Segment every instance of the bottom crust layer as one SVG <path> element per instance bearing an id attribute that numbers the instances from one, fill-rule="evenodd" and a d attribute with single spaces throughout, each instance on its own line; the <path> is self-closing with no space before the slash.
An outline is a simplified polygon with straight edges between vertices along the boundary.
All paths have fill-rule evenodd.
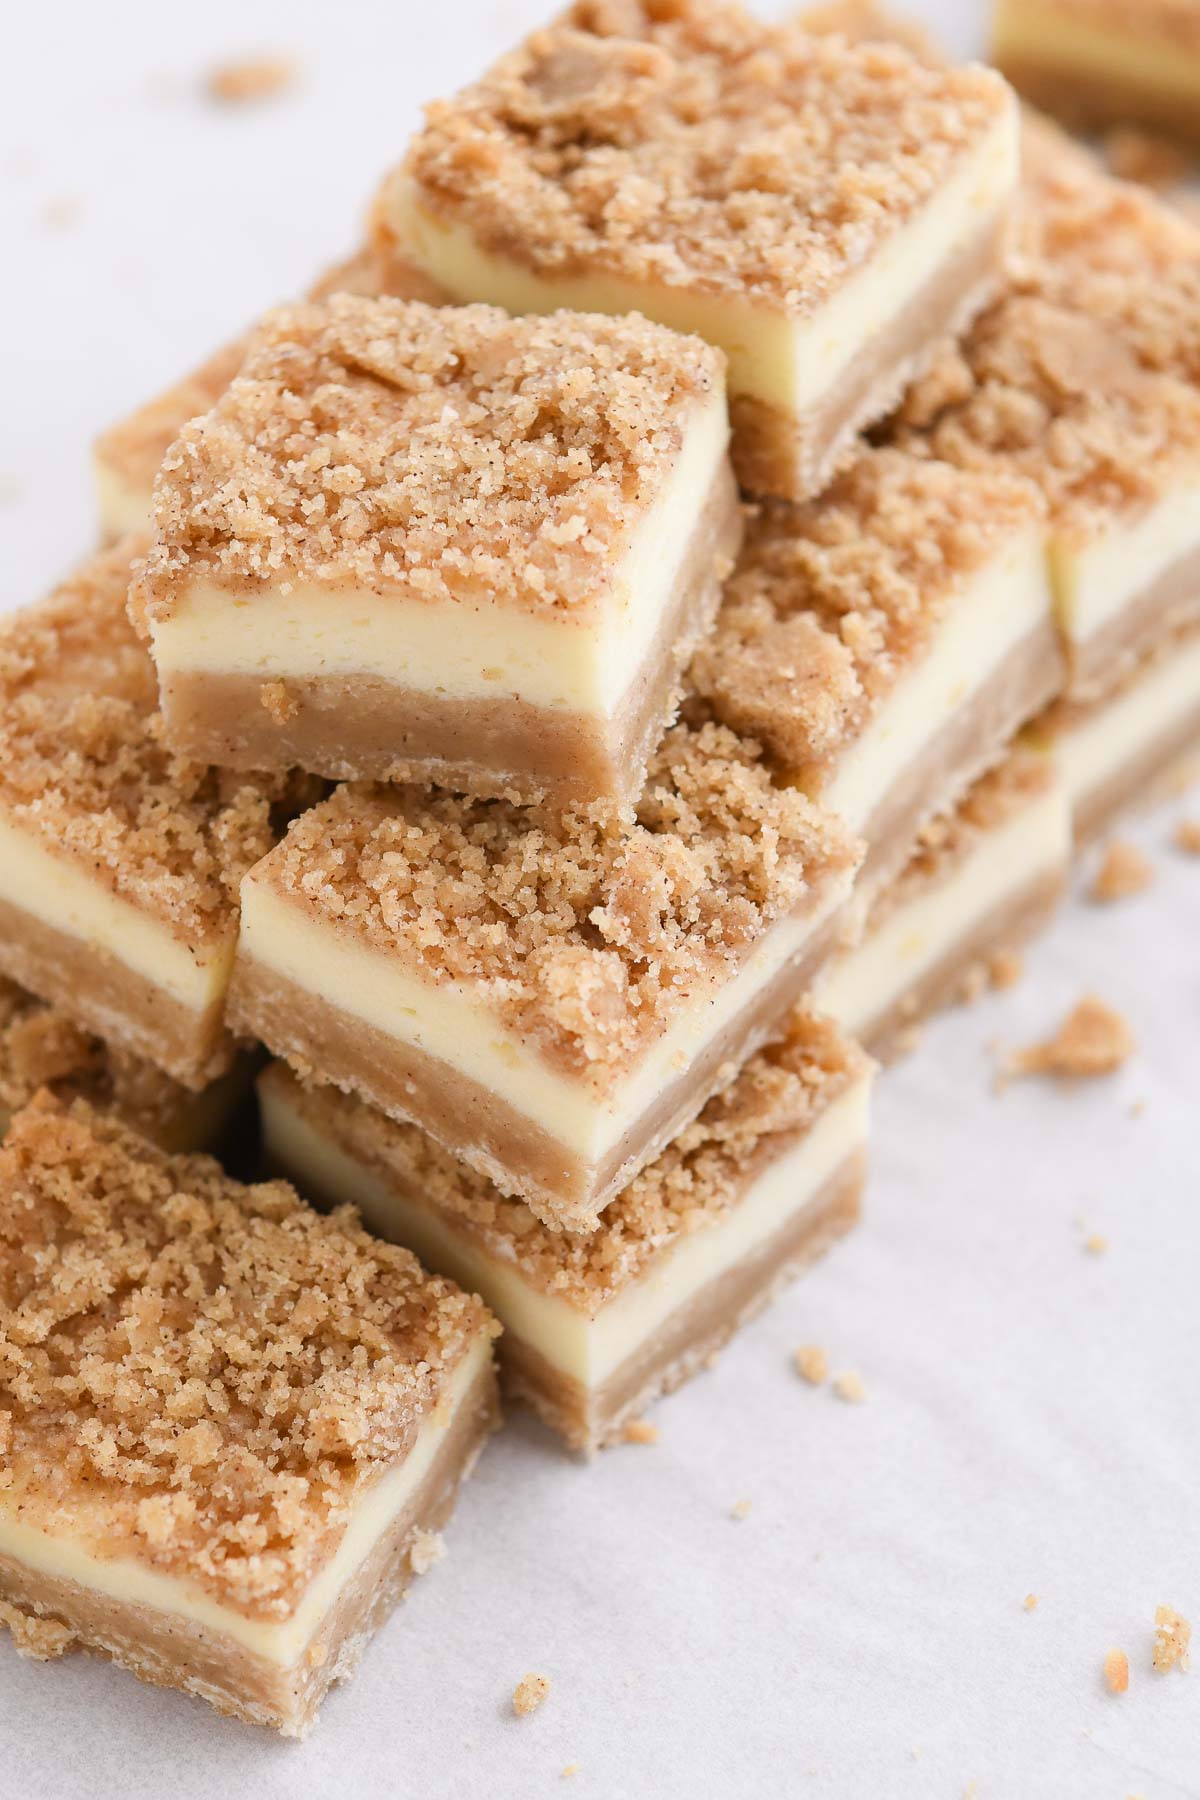
<path id="1" fill-rule="evenodd" d="M 274 1728 L 290 1738 L 306 1736 L 328 1688 L 352 1674 L 368 1641 L 403 1595 L 413 1575 L 412 1557 L 417 1531 L 437 1531 L 451 1515 L 458 1491 L 499 1418 L 494 1372 L 488 1366 L 463 1399 L 428 1472 L 406 1506 L 361 1565 L 310 1642 L 300 1663 L 290 1668 L 270 1663 L 233 1641 L 182 1617 L 140 1605 L 124 1605 L 74 1582 L 35 1573 L 0 1554 L 0 1598 L 28 1617 L 56 1620 L 68 1628 L 77 1647 L 105 1657 L 149 1683 L 199 1696 L 223 1714 Z"/>

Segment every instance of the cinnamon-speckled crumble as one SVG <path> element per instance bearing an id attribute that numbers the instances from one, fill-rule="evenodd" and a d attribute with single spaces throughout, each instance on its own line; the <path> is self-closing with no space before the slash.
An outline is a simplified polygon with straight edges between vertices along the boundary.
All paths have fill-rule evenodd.
<path id="1" fill-rule="evenodd" d="M 808 35 L 795 23 L 767 24 L 721 0 L 577 0 L 555 24 L 538 31 L 456 99 L 431 106 L 405 166 L 424 206 L 444 219 L 463 221 L 488 249 L 530 265 L 544 276 L 600 270 L 634 281 L 727 294 L 807 317 L 938 191 L 960 162 L 1005 115 L 1013 100 L 995 74 L 978 68 L 938 69 L 891 45 Z"/>
<path id="2" fill-rule="evenodd" d="M 30 1524 L 80 1535 L 104 1554 L 125 1555 L 197 1584 L 220 1601 L 264 1619 L 286 1618 L 369 1478 L 403 1458 L 461 1356 L 491 1323 L 481 1304 L 446 1281 L 426 1275 L 410 1253 L 371 1239 L 348 1207 L 326 1218 L 310 1210 L 282 1181 L 245 1188 L 206 1157 L 168 1157 L 78 1101 L 67 1110 L 45 1095 L 17 1116 L 0 1151 L 0 1417 L 9 1417 L 0 1504 L 19 1503 Z"/>
<path id="3" fill-rule="evenodd" d="M 671 728 L 657 751 L 633 823 L 610 804 L 522 807 L 406 788 L 345 787 L 297 822 L 256 876 L 304 905 L 311 918 L 402 960 L 430 982 L 460 982 L 539 1053 L 601 1080 L 630 1059 L 695 996 L 696 986 L 735 964 L 769 927 L 852 865 L 858 848 L 843 827 L 794 790 L 773 786 L 753 744 L 712 723 Z"/>
<path id="4" fill-rule="evenodd" d="M 1016 1075 L 1046 1075 L 1066 1079 L 1099 1077 L 1113 1073 L 1127 1061 L 1135 1049 L 1133 1036 L 1124 1017 L 1095 996 L 1086 996 L 1078 1004 L 1052 1037 L 1015 1053 L 1008 1061 L 1008 1073 Z"/>
<path id="5" fill-rule="evenodd" d="M 1091 898 L 1103 904 L 1114 903 L 1141 893 L 1154 882 L 1154 867 L 1136 845 L 1126 840 L 1114 839 L 1107 844 L 1101 861 L 1094 874 L 1090 889 Z"/>
<path id="6" fill-rule="evenodd" d="M 343 294 L 270 313 L 253 334 L 239 377 L 204 418 L 188 424 L 166 458 L 155 489 L 156 540 L 136 587 L 137 604 L 156 616 L 170 612 L 177 585 L 202 578 L 267 592 L 290 581 L 395 585 L 431 602 L 495 597 L 536 610 L 593 606 L 611 589 L 614 562 L 672 474 L 691 416 L 723 386 L 724 357 L 717 349 L 639 318 L 571 314 L 515 319 L 492 307 L 436 308 L 421 303 Z"/>
<path id="7" fill-rule="evenodd" d="M 854 43 L 888 43 L 901 45 L 913 54 L 937 64 L 944 65 L 947 59 L 931 34 L 916 21 L 893 12 L 875 0 L 832 0 L 832 3 L 805 7 L 793 21 L 806 32 L 816 35 L 839 35 Z"/>
<path id="8" fill-rule="evenodd" d="M 910 663 L 927 647 L 957 595 L 1019 529 L 1035 525 L 1045 509 L 1035 485 L 999 468 L 971 472 L 888 449 L 867 449 L 820 499 L 800 507 L 769 502 L 752 517 L 739 566 L 727 589 L 716 628 L 695 659 L 691 679 L 722 721 L 757 736 L 787 768 L 827 767 Z"/>
<path id="9" fill-rule="evenodd" d="M 227 934 L 235 927 L 238 883 L 247 869 L 270 849 L 289 814 L 321 790 L 312 778 L 255 776 L 224 771 L 173 755 L 163 743 L 153 663 L 128 620 L 124 604 L 132 557 L 145 543 L 129 539 L 87 561 L 45 601 L 11 616 L 0 629 L 0 807 L 12 822 L 56 853 L 84 863 L 90 876 L 197 944 Z"/>

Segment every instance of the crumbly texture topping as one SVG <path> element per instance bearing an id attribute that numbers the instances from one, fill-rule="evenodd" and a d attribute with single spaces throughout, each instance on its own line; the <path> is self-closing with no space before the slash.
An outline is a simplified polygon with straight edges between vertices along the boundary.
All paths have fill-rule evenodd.
<path id="1" fill-rule="evenodd" d="M 245 104 L 276 97 L 296 85 L 299 78 L 299 68 L 294 58 L 279 54 L 235 59 L 216 66 L 208 76 L 208 89 L 211 97 L 226 104 Z"/>
<path id="2" fill-rule="evenodd" d="M 162 466 L 155 490 L 155 540 L 135 588 L 139 603 L 154 617 L 169 613 L 178 587 L 205 578 L 255 594 L 295 581 L 396 587 L 432 603 L 502 600 L 537 611 L 599 607 L 634 530 L 669 482 L 692 417 L 723 388 L 724 357 L 718 350 L 643 319 L 569 313 L 515 319 L 493 307 L 434 308 L 423 303 L 341 294 L 271 313 L 251 336 L 240 375 L 205 417 L 186 424 Z"/>
<path id="3" fill-rule="evenodd" d="M 1128 1024 L 1124 1017 L 1095 996 L 1086 996 L 1075 1008 L 1051 1038 L 1015 1053 L 1009 1060 L 1008 1073 L 1019 1076 L 1046 1075 L 1066 1079 L 1089 1078 L 1111 1074 L 1120 1068 L 1134 1052 L 1135 1044 Z"/>
<path id="4" fill-rule="evenodd" d="M 1200 453 L 1200 394 L 1178 379 L 1148 371 L 1114 326 L 1032 294 L 1012 293 L 985 314 L 961 346 L 947 347 L 910 391 L 896 421 L 896 440 L 917 454 L 931 455 L 961 467 L 1021 473 L 1043 488 L 1057 529 L 1080 538 L 1112 522 L 1113 514 L 1137 515 L 1182 481 L 1194 480 Z"/>
<path id="5" fill-rule="evenodd" d="M 793 1360 L 798 1374 L 810 1385 L 817 1386 L 823 1385 L 829 1378 L 829 1364 L 827 1352 L 821 1345 L 802 1345 L 795 1351 Z"/>
<path id="6" fill-rule="evenodd" d="M 607 1206 L 594 1233 L 565 1232 L 540 1223 L 522 1202 L 502 1196 L 486 1178 L 458 1162 L 415 1127 L 394 1122 L 355 1098 L 321 1088 L 305 1090 L 279 1065 L 264 1079 L 284 1083 L 293 1104 L 313 1109 L 318 1131 L 329 1133 L 353 1155 L 390 1176 L 473 1240 L 491 1261 L 519 1266 L 524 1281 L 580 1307 L 597 1308 L 645 1274 L 655 1259 L 691 1233 L 711 1227 L 741 1200 L 747 1186 L 772 1159 L 805 1133 L 822 1113 L 870 1068 L 864 1054 L 829 1021 L 801 1011 L 783 1042 L 759 1052 L 685 1130 Z"/>
<path id="7" fill-rule="evenodd" d="M 512 1697 L 513 1710 L 519 1716 L 526 1716 L 537 1710 L 548 1696 L 551 1684 L 548 1676 L 537 1673 L 526 1673 L 518 1683 Z"/>
<path id="8" fill-rule="evenodd" d="M 632 823 L 609 804 L 519 807 L 507 801 L 481 801 L 409 788 L 344 788 L 297 822 L 258 874 L 330 929 L 352 933 L 369 946 L 413 966 L 424 980 L 466 983 L 484 1005 L 546 1057 L 600 1081 L 656 1037 L 702 983 L 736 967 L 748 949 L 780 918 L 812 899 L 852 865 L 857 849 L 842 826 L 793 790 L 773 787 L 754 746 L 719 726 L 672 727 L 657 751 Z"/>
<path id="9" fill-rule="evenodd" d="M 997 467 L 974 471 L 884 448 L 865 450 L 820 499 L 802 506 L 768 502 L 752 516 L 739 565 L 727 588 L 716 627 L 695 658 L 690 679 L 721 720 L 756 736 L 787 769 L 827 770 L 879 702 L 928 645 L 960 592 L 1016 533 L 1041 518 L 1044 504 L 1034 484 Z"/>
<path id="10" fill-rule="evenodd" d="M 1137 126 L 1125 124 L 1109 130 L 1104 136 L 1103 147 L 1108 168 L 1117 179 L 1135 182 L 1157 189 L 1167 189 L 1185 180 L 1194 168 L 1194 157 L 1188 149 L 1166 137 Z"/>
<path id="11" fill-rule="evenodd" d="M 0 1150 L 0 1410 L 9 1417 L 2 1485 L 44 1529 L 79 1532 L 105 1554 L 133 1556 L 257 1617 L 283 1619 L 340 1532 L 365 1481 L 403 1459 L 461 1357 L 490 1323 L 481 1303 L 422 1271 L 412 1254 L 369 1237 L 350 1208 L 319 1216 L 282 1181 L 245 1188 L 206 1157 L 167 1157 L 109 1118 L 43 1097 L 17 1115 Z"/>
<path id="12" fill-rule="evenodd" d="M 1186 1673 L 1190 1666 L 1190 1648 L 1192 1628 L 1190 1622 L 1169 1605 L 1159 1605 L 1155 1614 L 1155 1643 L 1153 1653 L 1153 1667 L 1160 1673 L 1165 1673 L 1175 1667 Z"/>
<path id="13" fill-rule="evenodd" d="M 894 13 L 876 0 L 834 0 L 830 3 L 805 8 L 793 20 L 803 30 L 814 35 L 839 35 L 853 43 L 888 43 L 901 45 L 913 54 L 937 65 L 945 65 L 946 57 L 930 33 L 914 21 Z"/>
<path id="14" fill-rule="evenodd" d="M 1127 1691 L 1129 1684 L 1129 1666 L 1127 1654 L 1119 1648 L 1109 1648 L 1104 1658 L 1103 1667 L 1104 1679 L 1111 1693 L 1120 1694 Z"/>
<path id="15" fill-rule="evenodd" d="M 797 316 L 810 315 L 941 187 L 959 162 L 1004 116 L 1012 99 L 996 76 L 979 68 L 943 69 L 919 61 L 895 45 L 809 35 L 797 23 L 767 24 L 720 0 L 579 0 L 553 25 L 537 32 L 456 99 L 430 107 L 405 165 L 425 208 L 463 223 L 488 248 L 550 276 L 599 269 L 628 280 L 716 292 L 772 305 Z"/>
<path id="16" fill-rule="evenodd" d="M 57 853 L 82 861 L 91 877 L 193 941 L 211 941 L 235 930 L 237 887 L 244 872 L 270 849 L 290 814 L 322 791 L 312 778 L 237 775 L 172 754 L 164 742 L 153 663 L 127 618 L 125 603 L 132 558 L 145 543 L 128 539 L 86 562 L 44 602 L 12 615 L 0 632 L 0 804 L 12 821 Z"/>
<path id="17" fill-rule="evenodd" d="M 1114 839 L 1109 842 L 1095 871 L 1089 891 L 1092 899 L 1100 903 L 1115 903 L 1143 892 L 1153 884 L 1155 873 L 1153 865 L 1135 844 L 1123 839 Z"/>

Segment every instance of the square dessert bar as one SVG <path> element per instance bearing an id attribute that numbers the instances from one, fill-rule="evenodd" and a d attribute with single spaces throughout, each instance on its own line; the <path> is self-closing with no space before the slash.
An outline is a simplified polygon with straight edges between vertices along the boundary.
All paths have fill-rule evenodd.
<path id="1" fill-rule="evenodd" d="M 591 1236 L 553 1231 L 433 1143 L 427 1135 L 331 1088 L 303 1083 L 282 1063 L 271 1064 L 259 1080 L 267 1156 L 306 1192 L 328 1203 L 353 1202 L 372 1229 L 415 1250 L 423 1260 L 483 1296 L 504 1327 L 499 1349 L 503 1386 L 528 1401 L 573 1448 L 590 1451 L 618 1438 L 625 1423 L 708 1364 L 714 1352 L 783 1285 L 853 1225 L 858 1215 L 865 1167 L 871 1065 L 859 1049 L 824 1021 L 802 1012 L 779 1044 L 754 1056 L 732 1084 L 612 1202 Z"/>
<path id="2" fill-rule="evenodd" d="M 1154 643 L 1200 617 L 1200 393 L 1175 377 L 1148 370 L 1112 324 L 1031 293 L 1014 293 L 988 311 L 961 346 L 951 349 L 906 398 L 897 439 L 909 448 L 961 466 L 1024 473 L 1041 487 L 1049 502 L 1051 575 L 1058 623 L 1068 660 L 1068 695 L 1080 701 L 1101 697 Z"/>
<path id="3" fill-rule="evenodd" d="M 479 1301 L 423 1271 L 410 1253 L 370 1238 L 349 1209 L 323 1218 L 282 1182 L 247 1187 L 228 1179 L 208 1157 L 167 1157 L 112 1119 L 44 1097 L 18 1114 L 0 1151 L 0 1416 L 5 1477 L 0 1494 L 0 1612 L 27 1653 L 51 1656 L 78 1643 L 151 1682 L 201 1696 L 221 1712 L 303 1737 L 330 1685 L 348 1676 L 421 1561 L 422 1534 L 439 1528 L 495 1419 L 491 1319 Z"/>
<path id="4" fill-rule="evenodd" d="M 1200 13 L 1192 0 L 999 0 L 993 35 L 993 59 L 1019 90 L 1047 111 L 1084 130 L 1135 121 L 1200 144 Z"/>
<path id="5" fill-rule="evenodd" d="M 1065 783 L 1050 755 L 1021 744 L 976 783 L 954 811 L 940 816 L 924 827 L 917 850 L 896 880 L 878 896 L 868 916 L 862 939 L 830 962 L 817 983 L 813 998 L 876 1056 L 888 1061 L 904 1047 L 912 1027 L 937 1011 L 974 993 L 998 952 L 1014 950 L 1049 921 L 1063 895 L 1072 851 L 1071 810 Z"/>
<path id="6" fill-rule="evenodd" d="M 428 781 L 488 796 L 634 799 L 650 753 L 678 704 L 681 668 L 711 621 L 742 530 L 730 461 L 723 357 L 708 345 L 641 320 L 571 314 L 515 321 L 493 307 L 434 309 L 422 303 L 339 295 L 272 314 L 253 335 L 239 377 L 205 417 L 189 423 L 166 459 L 155 491 L 156 540 L 134 594 L 151 639 L 169 742 L 182 753 L 240 768 L 302 767 L 337 778 Z"/>
<path id="7" fill-rule="evenodd" d="M 697 1113 L 743 1058 L 784 1029 L 784 1021 L 844 926 L 858 845 L 797 791 L 773 787 L 754 746 L 711 724 L 673 727 L 658 750 L 635 820 L 597 803 L 567 812 L 392 789 L 345 787 L 303 818 L 243 882 L 241 933 L 230 1004 L 238 1026 L 300 1069 L 362 1096 L 394 1117 L 415 1123 L 550 1223 L 591 1230 L 606 1203 Z"/>
<path id="8" fill-rule="evenodd" d="M 93 479 L 103 538 L 108 543 L 130 532 L 148 533 L 152 525 L 154 483 L 166 454 L 188 420 L 209 411 L 240 370 L 248 345 L 244 336 L 218 349 L 193 371 L 102 433 L 93 446 Z M 310 290 L 308 298 L 324 299 L 336 291 L 437 301 L 438 293 L 431 282 L 405 265 L 400 258 L 372 245 L 326 271 Z"/>
<path id="9" fill-rule="evenodd" d="M 738 571 L 729 585 L 715 631 L 694 661 L 691 680 L 721 720 L 760 739 L 782 772 L 867 840 L 859 891 L 873 894 L 895 876 L 909 857 L 922 823 L 953 806 L 978 775 L 1003 754 L 1015 730 L 1060 691 L 1062 676 L 1046 567 L 1044 502 L 1034 484 L 1004 469 L 967 470 L 893 449 L 867 449 L 822 497 L 800 508 L 779 502 L 764 506 L 753 521 Z"/>
<path id="10" fill-rule="evenodd" d="M 232 1067 L 236 1047 L 222 1016 L 237 930 L 237 889 L 241 874 L 271 848 L 291 811 L 319 791 L 311 779 L 236 775 L 176 756 L 164 745 L 153 664 L 125 613 L 131 558 L 145 544 L 128 539 L 84 564 L 46 600 L 0 623 L 0 972 L 62 1009 L 88 1031 L 152 1063 L 197 1090 Z"/>
<path id="11" fill-rule="evenodd" d="M 403 253 L 457 300 L 490 300 L 518 314 L 570 306 L 621 313 L 633 310 L 708 339 L 727 353 L 736 470 L 744 488 L 800 500 L 824 487 L 864 427 L 888 412 L 938 336 L 962 330 L 999 284 L 1018 177 L 1018 117 L 1014 97 L 997 75 L 979 68 L 941 69 L 897 47 L 806 34 L 798 24 L 763 24 L 737 6 L 701 0 L 579 0 L 553 25 L 537 32 L 455 100 L 431 107 L 403 165 L 388 179 L 377 211 Z"/>
<path id="12" fill-rule="evenodd" d="M 84 1030 L 58 1008 L 52 1007 L 0 975 L 0 1138 L 13 1116 L 44 1086 L 61 1099 L 83 1098 L 97 1111 L 112 1113 L 165 1150 L 184 1152 L 214 1147 L 230 1125 L 240 1101 L 249 1093 L 253 1069 L 251 1056 L 240 1056 L 230 1071 L 197 1094 L 145 1060 Z"/>

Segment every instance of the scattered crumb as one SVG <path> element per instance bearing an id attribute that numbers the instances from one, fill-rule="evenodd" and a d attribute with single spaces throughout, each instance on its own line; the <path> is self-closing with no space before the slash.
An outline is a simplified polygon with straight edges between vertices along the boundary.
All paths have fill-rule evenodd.
<path id="1" fill-rule="evenodd" d="M 1013 987 L 1021 978 L 1024 971 L 1024 960 L 1016 950 L 1000 947 L 990 952 L 986 960 L 991 987 L 998 990 L 1003 990 Z"/>
<path id="2" fill-rule="evenodd" d="M 1092 1233 L 1084 1241 L 1084 1249 L 1090 1254 L 1099 1256 L 1105 1254 L 1109 1247 L 1109 1240 L 1100 1233 Z"/>
<path id="3" fill-rule="evenodd" d="M 918 1047 L 924 1033 L 924 1028 L 922 1024 L 915 1022 L 903 1027 L 894 1037 L 892 1047 L 896 1057 L 902 1057 L 910 1054 Z"/>
<path id="4" fill-rule="evenodd" d="M 410 1565 L 414 1575 L 422 1575 L 442 1560 L 445 1554 L 445 1543 L 441 1533 L 418 1528 L 414 1534 L 410 1555 Z"/>
<path id="5" fill-rule="evenodd" d="M 1006 1073 L 1015 1076 L 1046 1075 L 1058 1078 L 1092 1078 L 1112 1073 L 1121 1067 L 1133 1053 L 1135 1044 L 1125 1018 L 1096 996 L 1085 996 L 1052 1037 L 1013 1054 L 1008 1061 Z"/>
<path id="6" fill-rule="evenodd" d="M 519 1716 L 525 1716 L 535 1711 L 543 1704 L 550 1690 L 550 1679 L 545 1675 L 531 1672 L 524 1675 L 515 1688 L 512 1699 L 513 1710 Z"/>
<path id="7" fill-rule="evenodd" d="M 262 706 L 277 724 L 282 725 L 287 723 L 296 716 L 299 706 L 293 694 L 282 680 L 274 679 L 262 684 L 259 691 L 259 698 Z"/>
<path id="8" fill-rule="evenodd" d="M 582 1766 L 579 1762 L 574 1762 L 567 1765 L 561 1770 L 561 1778 L 569 1778 L 581 1772 Z"/>
<path id="9" fill-rule="evenodd" d="M 1176 825 L 1173 836 L 1176 847 L 1189 855 L 1200 856 L 1200 820 L 1186 818 L 1180 820 Z"/>
<path id="10" fill-rule="evenodd" d="M 838 1399 L 849 1404 L 860 1404 L 866 1400 L 866 1389 L 860 1375 L 854 1371 L 846 1371 L 835 1378 L 833 1382 L 833 1392 Z"/>
<path id="11" fill-rule="evenodd" d="M 65 230 L 76 224 L 82 214 L 82 204 L 78 196 L 64 194 L 48 198 L 41 210 L 42 223 L 53 230 Z"/>
<path id="12" fill-rule="evenodd" d="M 1193 168 L 1193 159 L 1184 147 L 1168 138 L 1135 126 L 1123 125 L 1109 130 L 1104 139 L 1104 149 L 1110 171 L 1119 179 L 1136 182 L 1157 189 L 1169 188 L 1185 180 Z"/>
<path id="13" fill-rule="evenodd" d="M 298 66 L 292 58 L 279 54 L 235 59 L 217 66 L 210 72 L 207 85 L 210 97 L 223 103 L 238 104 L 255 102 L 276 96 L 295 85 L 299 74 Z"/>
<path id="14" fill-rule="evenodd" d="M 1186 1673 L 1190 1667 L 1191 1624 L 1170 1606 L 1159 1605 L 1155 1614 L 1155 1644 L 1153 1654 L 1153 1667 L 1162 1674 L 1175 1667 Z"/>
<path id="15" fill-rule="evenodd" d="M 801 1345 L 794 1353 L 794 1364 L 799 1375 L 811 1385 L 818 1386 L 827 1381 L 829 1376 L 829 1367 L 827 1353 L 820 1345 Z"/>
<path id="16" fill-rule="evenodd" d="M 744 1498 L 736 1501 L 731 1508 L 731 1517 L 740 1521 L 748 1517 L 752 1509 L 752 1501 Z"/>
<path id="17" fill-rule="evenodd" d="M 973 962 L 964 970 L 960 979 L 958 991 L 960 1000 L 963 1005 L 970 1006 L 975 1004 L 987 990 L 989 985 L 989 973 L 985 962 L 981 959 Z"/>
<path id="18" fill-rule="evenodd" d="M 1113 903 L 1145 891 L 1154 881 L 1154 868 L 1136 845 L 1124 840 L 1114 838 L 1108 845 L 1090 887 L 1090 897 L 1100 903 Z"/>
<path id="19" fill-rule="evenodd" d="M 44 1618 L 4 1601 L 0 1601 L 0 1625 L 8 1628 L 18 1654 L 29 1659 L 43 1661 L 58 1658 L 72 1648 L 76 1641 L 75 1634 L 64 1624 L 52 1618 Z"/>
<path id="20" fill-rule="evenodd" d="M 1140 1098 L 1131 1103 L 1129 1110 L 1129 1114 L 1131 1118 L 1140 1118 L 1144 1113 L 1146 1109 L 1146 1102 L 1144 1098 Z"/>
<path id="21" fill-rule="evenodd" d="M 642 1418 L 628 1422 L 625 1426 L 622 1435 L 625 1442 L 643 1445 L 657 1444 L 661 1436 L 659 1427 Z"/>
<path id="22" fill-rule="evenodd" d="M 1023 1603 L 1024 1610 L 1030 1612 L 1037 1609 L 1039 1602 L 1039 1596 L 1031 1592 L 1025 1596 Z"/>
<path id="23" fill-rule="evenodd" d="M 1110 1691 L 1115 1694 L 1124 1693 L 1129 1687 L 1129 1665 L 1126 1653 L 1118 1648 L 1112 1648 L 1105 1655 L 1103 1666 L 1104 1677 Z"/>

